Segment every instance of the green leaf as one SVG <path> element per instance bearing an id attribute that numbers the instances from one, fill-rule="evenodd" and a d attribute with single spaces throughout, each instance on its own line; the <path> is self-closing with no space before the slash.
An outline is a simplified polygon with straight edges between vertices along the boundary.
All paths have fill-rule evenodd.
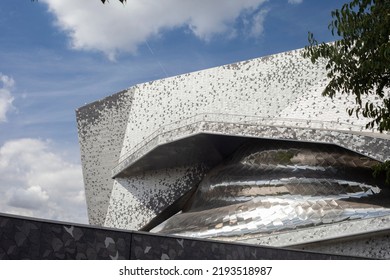
<path id="1" fill-rule="evenodd" d="M 331 20 L 328 27 L 333 36 L 337 35 L 342 38 L 332 44 L 318 43 L 312 33 L 308 33 L 309 46 L 305 48 L 304 56 L 311 59 L 313 63 L 322 58 L 327 60 L 326 69 L 329 82 L 322 94 L 326 96 L 332 97 L 336 94 L 351 94 L 355 96 L 356 108 L 355 113 L 357 118 L 361 114 L 365 117 L 370 119 L 367 125 L 372 127 L 376 124 L 380 132 L 390 130 L 390 101 L 384 110 L 371 102 L 366 102 L 362 107 L 362 95 L 374 96 L 374 93 L 383 100 L 385 90 L 389 90 L 390 82 L 390 0 L 354 0 L 331 12 Z M 351 116 L 354 109 L 348 109 L 347 111 Z"/>

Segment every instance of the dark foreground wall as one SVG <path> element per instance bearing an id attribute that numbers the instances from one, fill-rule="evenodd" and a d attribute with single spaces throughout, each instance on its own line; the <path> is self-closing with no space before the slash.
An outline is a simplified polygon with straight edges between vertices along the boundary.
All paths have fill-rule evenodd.
<path id="1" fill-rule="evenodd" d="M 258 259 L 353 259 L 353 257 L 342 256 L 301 251 L 280 249 L 275 248 L 245 245 L 234 243 L 218 242 L 195 239 L 158 235 L 147 233 L 123 231 L 80 225 L 34 219 L 4 214 L 0 214 L 0 259 L 146 259 Z"/>

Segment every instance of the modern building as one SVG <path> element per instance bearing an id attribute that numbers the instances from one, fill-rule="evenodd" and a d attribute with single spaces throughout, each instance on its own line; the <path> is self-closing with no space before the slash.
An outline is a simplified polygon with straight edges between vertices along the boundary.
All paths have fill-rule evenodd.
<path id="1" fill-rule="evenodd" d="M 371 169 L 376 163 L 390 159 L 390 135 L 365 128 L 367 120 L 348 115 L 346 109 L 354 106 L 354 97 L 338 94 L 332 99 L 320 95 L 328 81 L 324 63 L 313 64 L 301 55 L 302 49 L 222 66 L 137 85 L 76 110 L 89 220 L 91 224 L 127 230 L 150 230 L 161 233 L 283 247 L 318 250 L 326 252 L 382 258 L 390 258 L 389 248 L 390 210 L 390 194 L 381 181 L 372 178 Z M 373 249 L 367 254 L 368 239 Z"/>

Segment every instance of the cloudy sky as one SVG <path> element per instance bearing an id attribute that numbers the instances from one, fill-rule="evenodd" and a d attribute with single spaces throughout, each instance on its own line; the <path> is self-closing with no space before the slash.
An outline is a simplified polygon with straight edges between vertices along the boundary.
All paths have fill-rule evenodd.
<path id="1" fill-rule="evenodd" d="M 139 83 L 303 47 L 307 44 L 307 32 L 312 31 L 321 42 L 333 40 L 327 28 L 330 18 L 330 11 L 341 6 L 345 1 L 268 0 L 128 0 L 126 6 L 115 0 L 111 0 L 104 5 L 98 0 L 41 0 L 34 2 L 27 0 L 1 0 L 0 5 L 0 212 L 82 223 L 87 223 L 87 218 L 74 109 L 138 83 Z"/>

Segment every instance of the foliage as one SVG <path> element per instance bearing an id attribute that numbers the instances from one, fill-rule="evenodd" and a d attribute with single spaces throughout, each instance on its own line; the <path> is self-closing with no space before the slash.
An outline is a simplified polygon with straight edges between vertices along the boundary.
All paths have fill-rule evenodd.
<path id="1" fill-rule="evenodd" d="M 385 177 L 385 183 L 388 185 L 390 185 L 390 160 L 389 160 L 379 164 L 375 166 L 374 165 L 374 169 L 373 176 L 376 178 Z"/>
<path id="2" fill-rule="evenodd" d="M 322 58 L 326 59 L 326 65 L 327 75 L 330 80 L 323 92 L 324 96 L 334 97 L 336 93 L 353 94 L 357 104 L 352 108 L 347 108 L 349 115 L 355 113 L 357 117 L 361 115 L 372 120 L 365 127 L 372 128 L 376 125 L 380 132 L 390 131 L 390 97 L 386 91 L 390 86 L 390 0 L 355 0 L 343 5 L 341 9 L 337 9 L 332 12 L 332 19 L 329 28 L 333 36 L 337 36 L 342 39 L 330 44 L 319 43 L 309 31 L 309 46 L 305 47 L 304 56 L 310 58 L 313 63 Z M 381 102 L 374 103 L 374 97 Z M 368 95 L 371 98 L 363 98 Z"/>

